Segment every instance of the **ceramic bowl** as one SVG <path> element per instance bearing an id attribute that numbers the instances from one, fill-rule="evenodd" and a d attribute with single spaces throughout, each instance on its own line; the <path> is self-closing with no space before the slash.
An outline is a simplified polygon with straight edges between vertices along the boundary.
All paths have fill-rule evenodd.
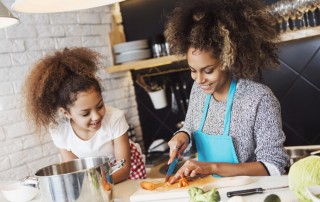
<path id="1" fill-rule="evenodd" d="M 310 198 L 313 202 L 320 202 L 320 185 L 313 185 L 315 186 L 310 186 L 306 187 L 306 191 Z"/>
<path id="2" fill-rule="evenodd" d="M 6 198 L 8 201 L 13 202 L 26 202 L 31 200 L 35 198 L 38 193 L 38 189 L 36 188 L 21 185 L 20 182 L 12 182 L 14 183 L 4 184 L 0 185 L 0 189 L 5 199 Z"/>

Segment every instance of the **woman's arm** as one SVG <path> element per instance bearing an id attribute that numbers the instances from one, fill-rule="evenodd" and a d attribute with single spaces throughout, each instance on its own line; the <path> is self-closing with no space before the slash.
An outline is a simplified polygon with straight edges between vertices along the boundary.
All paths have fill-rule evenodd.
<path id="1" fill-rule="evenodd" d="M 59 148 L 60 152 L 63 162 L 70 161 L 74 159 L 79 158 L 77 156 L 70 151 L 69 151 L 65 149 L 60 149 Z"/>
<path id="2" fill-rule="evenodd" d="M 113 174 L 113 182 L 116 183 L 123 181 L 127 179 L 128 179 L 130 172 L 130 163 L 131 165 L 130 156 L 130 146 L 129 141 L 128 134 L 126 131 L 126 133 L 115 139 L 114 140 L 114 147 L 115 159 L 118 161 L 122 159 L 126 160 L 125 161 L 125 163 L 123 167 L 119 170 Z"/>
<path id="3" fill-rule="evenodd" d="M 234 164 L 230 163 L 223 163 L 203 162 L 199 162 L 195 160 L 189 160 L 185 162 L 185 163 L 177 172 L 173 178 L 171 178 L 170 183 L 174 183 L 179 177 L 188 176 L 194 177 L 195 176 L 199 174 L 209 175 L 214 174 L 216 174 L 223 177 L 240 176 L 267 176 L 268 174 L 263 164 L 259 162 L 251 162 Z"/>
<path id="4" fill-rule="evenodd" d="M 285 140 L 285 136 L 282 129 L 281 114 L 280 104 L 273 94 L 269 92 L 262 97 L 258 105 L 255 123 L 254 129 L 254 133 L 256 144 L 255 155 L 256 153 L 257 160 L 268 164 L 265 164 L 269 171 L 271 175 L 278 175 L 284 172 L 284 168 L 287 164 L 288 160 L 288 156 L 285 151 L 283 145 Z M 277 169 L 277 172 L 271 171 Z"/>

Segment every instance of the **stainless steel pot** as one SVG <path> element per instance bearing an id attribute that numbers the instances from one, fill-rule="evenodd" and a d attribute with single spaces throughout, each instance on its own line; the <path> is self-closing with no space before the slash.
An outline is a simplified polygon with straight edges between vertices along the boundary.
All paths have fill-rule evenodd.
<path id="1" fill-rule="evenodd" d="M 41 201 L 52 202 L 101 202 L 112 201 L 114 200 L 113 193 L 113 189 L 112 174 L 124 166 L 124 160 L 116 162 L 108 157 L 88 157 L 86 158 L 78 159 L 45 167 L 37 171 L 33 177 L 30 176 L 25 178 L 22 182 L 24 185 L 38 187 L 40 191 Z"/>

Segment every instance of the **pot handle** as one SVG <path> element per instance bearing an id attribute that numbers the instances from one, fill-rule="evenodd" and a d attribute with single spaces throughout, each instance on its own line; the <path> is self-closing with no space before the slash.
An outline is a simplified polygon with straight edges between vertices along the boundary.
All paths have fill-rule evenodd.
<path id="1" fill-rule="evenodd" d="M 38 184 L 39 185 L 38 179 L 36 177 L 28 176 L 22 180 L 21 181 L 20 183 L 24 186 L 28 186 L 36 188 L 39 188 Z"/>
<path id="2" fill-rule="evenodd" d="M 111 175 L 115 172 L 117 171 L 124 166 L 125 161 L 126 160 L 122 159 L 117 162 L 115 162 L 112 166 L 111 164 L 111 169 L 109 173 L 109 175 Z"/>

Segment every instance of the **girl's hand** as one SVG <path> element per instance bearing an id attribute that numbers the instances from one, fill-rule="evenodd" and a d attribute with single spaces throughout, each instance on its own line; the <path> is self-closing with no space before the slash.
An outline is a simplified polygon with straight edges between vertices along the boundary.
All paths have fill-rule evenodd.
<path id="1" fill-rule="evenodd" d="M 170 157 L 168 163 L 169 164 L 173 161 L 176 156 L 179 158 L 186 148 L 188 146 L 189 140 L 188 134 L 184 132 L 178 132 L 177 134 L 172 137 L 172 138 L 168 143 L 169 149 L 170 147 Z"/>
<path id="2" fill-rule="evenodd" d="M 194 177 L 199 174 L 209 175 L 212 174 L 212 164 L 214 163 L 206 162 L 200 162 L 196 160 L 187 160 L 184 164 L 177 172 L 171 179 L 170 177 L 170 181 L 171 185 L 173 183 L 180 178 L 190 176 L 190 177 Z"/>

